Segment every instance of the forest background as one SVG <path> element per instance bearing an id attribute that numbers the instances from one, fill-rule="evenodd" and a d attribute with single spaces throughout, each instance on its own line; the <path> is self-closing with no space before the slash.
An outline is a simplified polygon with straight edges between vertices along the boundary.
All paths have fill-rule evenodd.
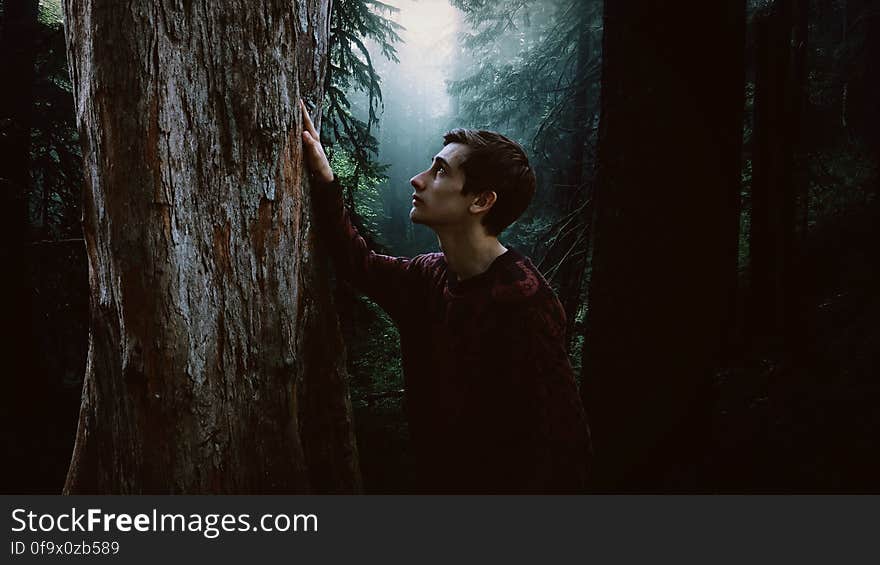
<path id="1" fill-rule="evenodd" d="M 463 126 L 498 130 L 525 145 L 538 176 L 537 197 L 525 216 L 506 232 L 503 240 L 531 257 L 560 296 L 568 317 L 569 350 L 598 444 L 595 491 L 876 492 L 879 384 L 874 370 L 880 344 L 877 251 L 880 142 L 880 3 L 870 0 L 763 0 L 677 3 L 582 0 L 399 0 L 341 0 L 332 3 L 328 44 L 330 64 L 324 80 L 322 135 L 361 232 L 383 253 L 408 256 L 437 250 L 431 231 L 408 222 L 410 177 L 427 167 L 448 128 Z M 64 34 L 63 9 L 58 0 L 0 2 L 0 75 L 7 79 L 0 98 L 0 140 L 3 228 L 5 359 L 9 358 L 3 429 L 5 492 L 57 493 L 64 484 L 76 435 L 89 337 L 89 287 L 82 221 L 83 164 Z M 360 472 L 365 492 L 409 492 L 414 488 L 397 330 L 380 308 L 339 282 L 332 293 L 342 332 Z"/>

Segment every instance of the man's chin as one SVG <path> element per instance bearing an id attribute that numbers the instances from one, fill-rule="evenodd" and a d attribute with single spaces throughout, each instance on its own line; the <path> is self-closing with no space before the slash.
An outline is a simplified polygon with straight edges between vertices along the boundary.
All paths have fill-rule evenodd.
<path id="1" fill-rule="evenodd" d="M 414 206 L 409 214 L 411 222 L 414 224 L 424 224 L 424 222 L 419 216 Z"/>

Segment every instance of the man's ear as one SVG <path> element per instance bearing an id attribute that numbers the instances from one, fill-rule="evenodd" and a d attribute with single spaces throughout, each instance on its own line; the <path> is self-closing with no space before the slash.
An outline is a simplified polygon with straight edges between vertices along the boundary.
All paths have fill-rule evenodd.
<path id="1" fill-rule="evenodd" d="M 493 206 L 497 200 L 497 194 L 493 191 L 484 191 L 478 195 L 468 209 L 471 213 L 478 214 L 488 211 Z"/>

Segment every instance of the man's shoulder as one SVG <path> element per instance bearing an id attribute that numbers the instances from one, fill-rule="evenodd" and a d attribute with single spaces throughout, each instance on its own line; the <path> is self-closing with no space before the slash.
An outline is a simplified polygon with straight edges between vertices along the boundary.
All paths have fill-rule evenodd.
<path id="1" fill-rule="evenodd" d="M 491 292 L 493 299 L 499 302 L 515 303 L 541 301 L 545 299 L 555 297 L 548 283 L 528 257 L 511 250 L 510 256 L 499 270 L 494 282 Z"/>
<path id="2" fill-rule="evenodd" d="M 446 273 L 448 268 L 443 254 L 438 252 L 432 252 L 418 255 L 409 259 L 409 275 L 416 280 L 427 282 L 432 285 L 439 285 L 446 279 Z"/>
<path id="3" fill-rule="evenodd" d="M 505 313 L 506 322 L 509 327 L 505 330 L 547 343 L 551 342 L 560 343 L 564 340 L 566 317 L 564 310 L 554 291 L 530 259 L 522 255 L 518 254 L 501 268 L 492 290 L 492 297 Z"/>

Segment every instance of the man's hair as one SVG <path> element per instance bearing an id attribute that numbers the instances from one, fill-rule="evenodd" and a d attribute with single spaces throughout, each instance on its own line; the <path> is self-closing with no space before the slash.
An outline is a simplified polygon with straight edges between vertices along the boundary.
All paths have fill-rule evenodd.
<path id="1" fill-rule="evenodd" d="M 465 175 L 462 194 L 478 194 L 488 191 L 494 191 L 497 196 L 496 202 L 483 218 L 482 222 L 489 234 L 497 236 L 523 213 L 531 201 L 535 191 L 536 180 L 523 148 L 517 143 L 502 135 L 492 131 L 457 128 L 444 134 L 444 146 L 450 143 L 460 143 L 471 148 L 461 166 Z"/>

